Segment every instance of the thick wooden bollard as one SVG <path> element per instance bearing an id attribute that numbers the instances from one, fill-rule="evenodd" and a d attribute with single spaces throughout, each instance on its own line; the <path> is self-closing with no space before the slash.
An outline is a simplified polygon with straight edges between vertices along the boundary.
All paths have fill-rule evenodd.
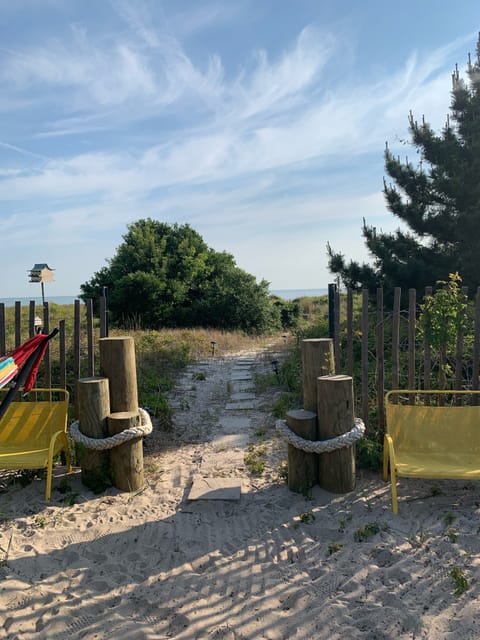
<path id="1" fill-rule="evenodd" d="M 318 466 L 317 462 L 318 458 L 317 454 L 306 452 L 296 448 L 292 445 L 288 443 L 288 486 L 290 490 L 299 493 L 305 493 L 313 486 L 317 484 Z M 286 422 L 289 428 L 297 435 L 306 440 L 317 440 L 317 425 L 316 414 L 312 412 L 301 409 L 288 411 L 286 417 Z"/>
<path id="2" fill-rule="evenodd" d="M 80 431 L 85 435 L 92 438 L 104 438 L 107 434 L 107 417 L 110 413 L 109 390 L 109 382 L 107 378 L 101 377 L 80 378 L 77 382 L 77 393 Z M 109 459 L 108 452 L 89 449 L 84 449 L 80 462 L 82 483 L 93 490 L 101 484 L 101 478 L 106 478 L 109 473 Z"/>
<path id="3" fill-rule="evenodd" d="M 317 412 L 317 378 L 321 376 L 329 375 L 334 373 L 334 360 L 333 339 L 304 339 L 301 343 L 303 378 L 303 408 L 308 411 Z"/>
<path id="4" fill-rule="evenodd" d="M 102 374 L 109 379 L 110 391 L 110 406 L 112 412 L 138 411 L 138 398 L 136 368 L 135 349 L 133 337 L 125 337 L 115 337 L 103 338 L 99 339 L 100 355 L 100 369 Z"/>
<path id="5" fill-rule="evenodd" d="M 125 491 L 135 491 L 141 489 L 144 485 L 143 462 L 143 447 L 142 436 L 130 440 L 111 449 L 110 456 L 113 473 L 114 486 L 120 490 Z M 129 412 L 116 412 L 109 415 L 107 419 L 108 429 L 109 435 L 114 435 L 132 427 L 139 426 L 140 422 L 139 412 L 131 411 Z"/>
<path id="6" fill-rule="evenodd" d="M 318 378 L 318 402 L 317 411 L 319 440 L 326 440 L 341 435 L 350 431 L 354 424 L 353 380 L 350 376 L 338 375 L 334 376 L 325 376 Z M 321 488 L 334 493 L 346 493 L 353 490 L 355 486 L 355 445 L 350 446 L 330 452 L 319 454 L 319 466 L 318 483 Z"/>

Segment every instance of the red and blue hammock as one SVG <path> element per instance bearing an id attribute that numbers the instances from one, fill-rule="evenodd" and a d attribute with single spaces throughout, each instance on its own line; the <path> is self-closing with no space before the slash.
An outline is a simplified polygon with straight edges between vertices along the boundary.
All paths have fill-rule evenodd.
<path id="1" fill-rule="evenodd" d="M 2 418 L 14 396 L 21 387 L 25 393 L 28 393 L 34 386 L 40 364 L 43 358 L 48 345 L 49 340 L 58 333 L 58 329 L 54 329 L 50 334 L 37 334 L 15 349 L 10 353 L 0 359 L 0 389 L 10 383 L 10 388 L 0 405 L 0 419 Z"/>

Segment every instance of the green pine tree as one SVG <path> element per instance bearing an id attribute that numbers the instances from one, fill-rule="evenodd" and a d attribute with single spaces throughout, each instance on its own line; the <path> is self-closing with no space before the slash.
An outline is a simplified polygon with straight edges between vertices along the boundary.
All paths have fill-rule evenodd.
<path id="1" fill-rule="evenodd" d="M 453 82 L 451 112 L 441 132 L 437 134 L 423 117 L 419 123 L 410 112 L 409 123 L 411 143 L 419 156 L 419 162 L 414 166 L 409 160 L 402 161 L 393 155 L 387 146 L 385 152 L 385 169 L 392 182 L 384 181 L 384 193 L 388 210 L 406 224 L 407 230 L 398 229 L 393 233 L 384 233 L 363 222 L 362 234 L 372 259 L 372 264 L 360 264 L 350 261 L 327 245 L 330 271 L 340 277 L 346 286 L 354 288 L 383 286 L 388 289 L 395 286 L 421 288 L 447 278 L 449 273 L 458 272 L 462 275 L 463 283 L 472 292 L 480 283 L 480 33 L 474 63 L 469 56 L 467 69 L 468 81 L 461 79 L 457 66 L 452 76 Z"/>

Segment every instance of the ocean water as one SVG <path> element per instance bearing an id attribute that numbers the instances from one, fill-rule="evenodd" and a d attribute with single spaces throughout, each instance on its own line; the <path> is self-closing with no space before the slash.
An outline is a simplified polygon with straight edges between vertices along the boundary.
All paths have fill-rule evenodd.
<path id="1" fill-rule="evenodd" d="M 315 297 L 325 295 L 329 292 L 327 288 L 320 288 L 318 289 L 296 289 L 270 290 L 270 293 L 288 301 L 301 297 Z M 16 301 L 20 301 L 22 305 L 28 306 L 31 300 L 35 300 L 36 306 L 42 306 L 42 297 L 32 297 L 30 298 L 24 297 L 22 298 L 0 298 L 0 303 L 4 303 L 6 307 L 10 307 L 14 306 Z M 61 305 L 72 305 L 78 296 L 71 296 L 46 296 L 46 300 L 50 303 L 55 303 Z"/>
<path id="2" fill-rule="evenodd" d="M 274 290 L 270 290 L 270 293 L 279 297 L 285 300 L 293 300 L 297 298 L 304 297 L 315 297 L 322 296 L 328 294 L 328 288 L 321 288 L 317 289 L 296 289 Z"/>
<path id="3" fill-rule="evenodd" d="M 28 306 L 31 300 L 34 300 L 36 305 L 37 306 L 42 307 L 42 298 L 33 296 L 29 298 L 26 297 L 22 298 L 0 298 L 0 303 L 4 303 L 6 307 L 10 307 L 15 306 L 15 301 L 20 301 L 23 307 L 24 305 Z M 55 303 L 61 305 L 68 305 L 73 304 L 75 300 L 79 296 L 60 296 L 54 297 L 46 296 L 44 301 L 51 303 Z"/>

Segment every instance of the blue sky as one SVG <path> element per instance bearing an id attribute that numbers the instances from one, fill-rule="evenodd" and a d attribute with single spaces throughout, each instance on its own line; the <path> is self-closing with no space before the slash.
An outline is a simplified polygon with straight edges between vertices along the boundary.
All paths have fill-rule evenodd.
<path id="1" fill-rule="evenodd" d="M 38 285 L 28 284 L 27 272 L 36 262 L 46 262 L 56 270 L 56 282 L 47 286 L 47 296 L 73 295 L 114 254 L 128 223 L 147 216 L 169 223 L 190 223 L 214 250 L 231 252 L 239 266 L 277 289 L 325 287 L 332 278 L 327 269 L 326 242 L 356 260 L 368 257 L 361 236 L 362 217 L 384 231 L 396 228 L 397 222 L 386 210 L 382 194 L 384 141 L 402 156 L 416 154 L 406 143 L 408 110 L 440 129 L 450 104 L 451 74 L 456 62 L 463 72 L 469 51 L 474 54 L 480 22 L 480 2 L 469 0 L 456 4 L 442 0 L 222 0 L 0 0 L 0 242 L 2 258 L 0 297 L 38 296 Z"/>

